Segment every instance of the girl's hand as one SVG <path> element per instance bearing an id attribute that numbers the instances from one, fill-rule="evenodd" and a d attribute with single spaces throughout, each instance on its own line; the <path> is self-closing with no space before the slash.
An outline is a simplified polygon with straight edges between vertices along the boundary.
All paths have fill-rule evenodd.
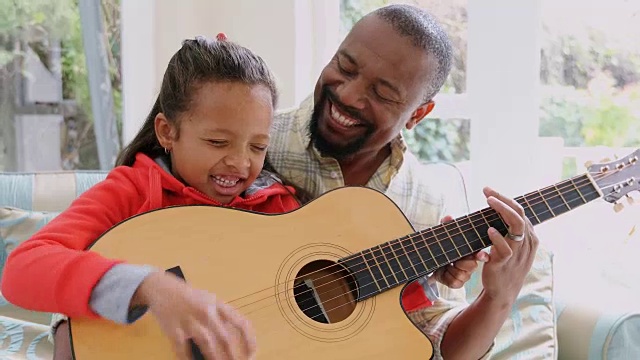
<path id="1" fill-rule="evenodd" d="M 216 299 L 214 295 L 202 290 L 198 290 L 191 287 L 183 281 L 170 273 L 158 272 L 150 275 L 143 281 L 133 298 L 132 305 L 147 305 L 150 311 L 156 318 L 162 330 L 173 343 L 175 352 L 179 360 L 192 360 L 190 339 L 196 343 L 205 359 L 212 360 L 244 360 L 251 359 L 255 356 L 256 348 L 256 342 L 254 333 L 248 321 L 230 306 Z"/>

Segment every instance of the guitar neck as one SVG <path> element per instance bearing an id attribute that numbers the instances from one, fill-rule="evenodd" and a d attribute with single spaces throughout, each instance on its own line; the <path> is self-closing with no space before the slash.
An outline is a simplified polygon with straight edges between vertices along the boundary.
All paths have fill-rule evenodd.
<path id="1" fill-rule="evenodd" d="M 438 268 L 492 245 L 487 233 L 489 226 L 493 227 L 503 235 L 507 234 L 507 226 L 496 211 L 490 208 L 485 208 L 447 223 L 438 225 L 362 251 L 340 260 L 351 271 L 360 285 L 358 301 L 378 294 L 416 278 L 430 273 Z M 533 225 L 539 224 L 576 208 L 600 197 L 600 194 L 588 175 L 584 174 L 558 183 L 552 186 L 531 192 L 515 199 L 524 209 L 526 215 Z"/>

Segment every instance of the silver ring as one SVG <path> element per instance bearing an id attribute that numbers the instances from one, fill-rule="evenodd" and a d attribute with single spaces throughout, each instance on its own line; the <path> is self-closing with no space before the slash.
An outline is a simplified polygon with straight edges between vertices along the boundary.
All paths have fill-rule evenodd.
<path id="1" fill-rule="evenodd" d="M 512 240 L 516 241 L 520 241 L 524 240 L 525 237 L 524 234 L 520 235 L 514 235 L 510 232 L 508 232 L 507 237 L 511 239 Z"/>

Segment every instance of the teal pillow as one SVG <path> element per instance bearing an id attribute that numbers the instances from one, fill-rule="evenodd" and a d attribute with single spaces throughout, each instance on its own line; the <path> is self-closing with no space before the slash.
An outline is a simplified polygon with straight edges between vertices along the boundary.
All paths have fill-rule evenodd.
<path id="1" fill-rule="evenodd" d="M 60 213 L 56 212 L 47 212 L 31 211 L 9 207 L 0 207 L 0 278 L 1 278 L 7 257 L 11 252 L 15 248 L 30 237 L 52 219 Z M 29 322 L 44 324 L 48 324 L 50 320 L 51 314 L 31 311 L 23 309 L 8 303 L 0 292 L 0 316 L 4 316 Z"/>

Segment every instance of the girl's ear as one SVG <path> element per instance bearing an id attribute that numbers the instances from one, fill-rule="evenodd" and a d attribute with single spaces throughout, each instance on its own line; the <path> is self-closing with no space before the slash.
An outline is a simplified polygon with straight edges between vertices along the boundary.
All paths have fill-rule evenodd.
<path id="1" fill-rule="evenodd" d="M 176 131 L 175 126 L 171 123 L 169 121 L 163 113 L 158 113 L 155 118 L 154 125 L 156 134 L 158 141 L 163 148 L 168 151 L 172 150 L 173 144 L 175 140 Z"/>

